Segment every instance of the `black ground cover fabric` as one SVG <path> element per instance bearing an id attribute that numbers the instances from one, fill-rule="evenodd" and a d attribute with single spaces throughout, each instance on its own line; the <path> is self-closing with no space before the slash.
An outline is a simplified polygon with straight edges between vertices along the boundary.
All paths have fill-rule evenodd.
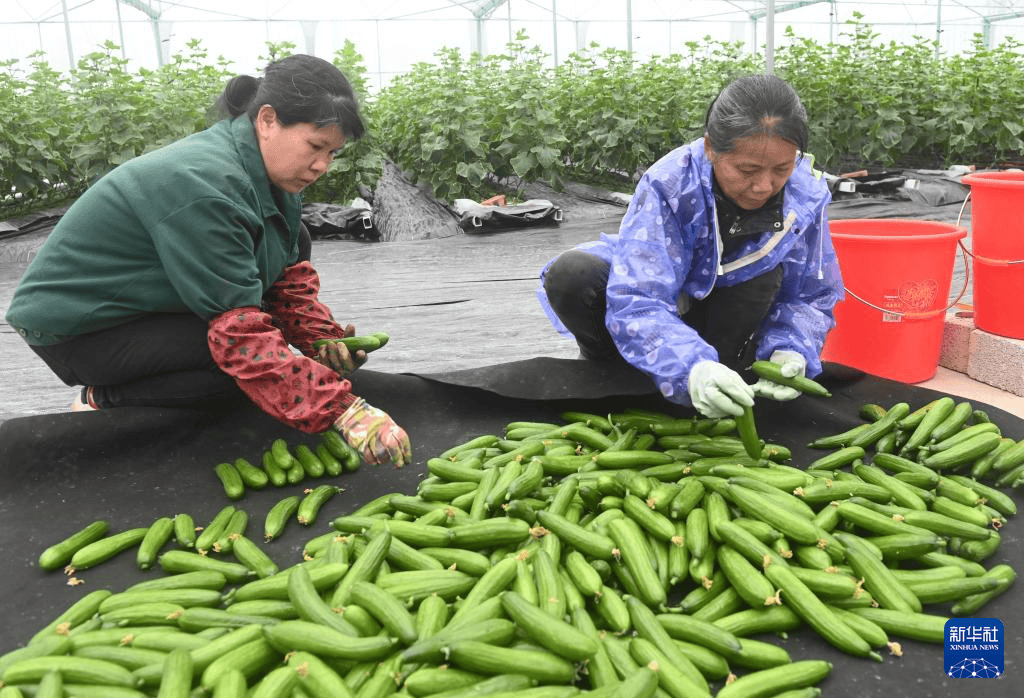
<path id="1" fill-rule="evenodd" d="M 223 413 L 165 409 L 130 409 L 17 418 L 0 424 L 0 526 L 4 555 L 0 589 L 0 654 L 16 648 L 85 593 L 105 587 L 117 591 L 132 583 L 161 576 L 160 570 L 139 571 L 132 550 L 95 568 L 75 574 L 85 583 L 70 587 L 61 572 L 44 573 L 35 563 L 41 550 L 99 517 L 110 521 L 111 532 L 148 525 L 158 517 L 188 512 L 201 527 L 229 502 L 212 470 L 217 463 L 244 457 L 255 463 L 276 437 L 286 438 L 291 446 L 320 443 L 317 436 L 305 435 L 276 423 L 248 404 Z M 262 542 L 263 517 L 274 503 L 315 483 L 332 481 L 346 489 L 325 506 L 315 524 L 305 528 L 292 521 L 281 538 L 262 547 L 283 567 L 300 562 L 303 542 L 330 530 L 331 520 L 380 495 L 393 492 L 414 493 L 429 458 L 481 434 L 501 434 L 504 424 L 516 420 L 556 421 L 568 409 L 604 414 L 636 406 L 686 417 L 693 413 L 668 403 L 636 381 L 617 393 L 609 377 L 587 373 L 585 361 L 541 359 L 491 367 L 488 380 L 448 382 L 435 377 L 362 371 L 358 374 L 360 395 L 389 411 L 410 433 L 415 461 L 403 469 L 367 466 L 333 480 L 311 480 L 299 485 L 250 492 L 234 504 L 249 513 L 249 537 Z M 978 691 L 988 697 L 1020 695 L 1013 682 L 1024 665 L 1024 607 L 1019 584 L 983 610 L 983 616 L 1001 618 L 1006 630 L 1004 678 L 977 683 L 945 676 L 942 647 L 902 639 L 903 656 L 878 663 L 841 654 L 808 631 L 792 632 L 787 639 L 768 638 L 783 645 L 795 659 L 824 658 L 836 664 L 832 675 L 822 687 L 828 697 L 965 696 Z M 834 382 L 831 399 L 805 397 L 783 404 L 760 401 L 754 410 L 761 438 L 792 447 L 796 466 L 822 454 L 804 447 L 813 437 L 842 431 L 860 422 L 857 409 L 868 401 L 888 406 L 903 400 L 917 407 L 941 395 L 932 391 L 871 377 Z M 1012 518 L 1002 532 L 1002 546 L 986 567 L 1005 562 L 1020 568 L 1024 557 L 1021 522 Z M 1024 439 L 1024 421 L 996 408 L 985 408 L 1007 436 Z"/>

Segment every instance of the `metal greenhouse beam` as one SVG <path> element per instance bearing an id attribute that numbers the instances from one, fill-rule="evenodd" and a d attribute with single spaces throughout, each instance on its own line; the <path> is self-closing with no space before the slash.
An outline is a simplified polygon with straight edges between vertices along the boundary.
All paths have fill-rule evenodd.
<path id="1" fill-rule="evenodd" d="M 154 32 L 158 65 L 162 66 L 164 64 L 162 42 L 160 32 L 159 23 L 160 13 L 153 8 L 149 3 L 138 0 L 118 0 L 116 1 L 134 9 L 138 10 L 144 14 L 151 20 Z"/>
<path id="2" fill-rule="evenodd" d="M 777 14 L 811 5 L 819 4 L 823 2 L 830 2 L 833 0 L 801 0 L 793 2 L 779 5 L 774 8 L 774 13 Z M 768 9 L 749 13 L 748 16 L 753 20 L 757 20 L 764 17 L 768 14 Z"/>
<path id="3" fill-rule="evenodd" d="M 75 63 L 73 51 L 73 44 L 71 35 L 70 24 L 68 13 L 68 9 L 66 0 L 62 0 L 62 10 L 67 46 L 69 62 L 69 66 L 74 67 Z"/>
<path id="4" fill-rule="evenodd" d="M 992 38 L 992 24 L 1000 21 L 1024 17 L 1024 11 L 1008 13 L 997 15 L 983 17 L 983 28 L 982 30 L 983 38 L 986 48 L 991 48 Z"/>
<path id="5" fill-rule="evenodd" d="M 781 5 L 776 5 L 774 0 L 766 0 L 766 9 L 748 13 L 748 15 L 754 24 L 754 43 L 756 47 L 757 21 L 761 18 L 766 18 L 766 37 L 767 43 L 765 52 L 766 70 L 769 73 L 773 72 L 774 56 L 774 16 L 781 13 L 824 2 L 832 3 L 832 0 L 799 0 Z"/>
<path id="6" fill-rule="evenodd" d="M 478 50 L 482 55 L 483 40 L 482 31 L 483 21 L 492 15 L 496 9 L 505 4 L 506 0 L 487 0 L 486 2 L 482 2 L 472 9 L 472 13 L 476 21 L 477 45 Z"/>
<path id="7" fill-rule="evenodd" d="M 506 0 L 490 0 L 481 3 L 473 11 L 474 17 L 478 20 L 486 19 L 489 16 L 498 8 L 506 2 Z"/>

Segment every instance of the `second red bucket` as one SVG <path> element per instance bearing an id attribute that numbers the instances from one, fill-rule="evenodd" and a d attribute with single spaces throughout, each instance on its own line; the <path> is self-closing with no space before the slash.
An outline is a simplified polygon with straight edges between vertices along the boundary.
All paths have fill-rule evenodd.
<path id="1" fill-rule="evenodd" d="M 905 383 L 916 383 L 933 378 L 939 362 L 943 329 L 958 242 L 968 234 L 965 227 L 931 221 L 892 219 L 853 219 L 830 221 L 830 232 L 847 292 L 845 298 L 835 306 L 836 327 L 828 334 L 821 359 L 858 369 L 870 374 Z"/>
<path id="2" fill-rule="evenodd" d="M 1009 170 L 976 173 L 965 176 L 962 181 L 971 186 L 971 241 L 974 275 L 973 293 L 974 319 L 976 328 L 1001 336 L 1024 340 L 1024 208 L 1024 172 Z"/>

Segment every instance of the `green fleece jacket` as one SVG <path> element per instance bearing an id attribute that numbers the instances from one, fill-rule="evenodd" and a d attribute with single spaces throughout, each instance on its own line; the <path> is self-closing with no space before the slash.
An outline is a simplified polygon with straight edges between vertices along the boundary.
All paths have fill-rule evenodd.
<path id="1" fill-rule="evenodd" d="M 25 272 L 5 317 L 30 345 L 52 344 L 77 335 L 105 329 L 153 312 L 193 313 L 207 321 L 230 309 L 260 305 L 261 298 L 287 266 L 296 262 L 302 199 L 270 185 L 250 119 L 245 116 L 219 122 L 208 129 L 120 165 L 91 186 L 63 216 Z"/>

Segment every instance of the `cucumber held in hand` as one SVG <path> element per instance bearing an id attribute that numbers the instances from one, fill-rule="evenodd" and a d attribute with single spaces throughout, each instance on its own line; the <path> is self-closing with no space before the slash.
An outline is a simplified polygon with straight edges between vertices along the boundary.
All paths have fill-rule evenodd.
<path id="1" fill-rule="evenodd" d="M 383 346 L 388 342 L 390 338 L 388 334 L 384 332 L 375 332 L 370 334 L 331 339 L 323 339 L 314 341 L 312 345 L 314 350 L 319 350 L 323 345 L 334 343 L 341 343 L 345 345 L 348 350 L 353 352 L 362 350 L 368 353 L 377 349 Z"/>
<path id="2" fill-rule="evenodd" d="M 831 393 L 821 384 L 807 377 L 798 375 L 793 377 L 782 376 L 780 364 L 765 360 L 753 361 L 750 369 L 759 377 L 778 384 L 793 388 L 803 393 L 823 397 L 830 397 Z"/>

